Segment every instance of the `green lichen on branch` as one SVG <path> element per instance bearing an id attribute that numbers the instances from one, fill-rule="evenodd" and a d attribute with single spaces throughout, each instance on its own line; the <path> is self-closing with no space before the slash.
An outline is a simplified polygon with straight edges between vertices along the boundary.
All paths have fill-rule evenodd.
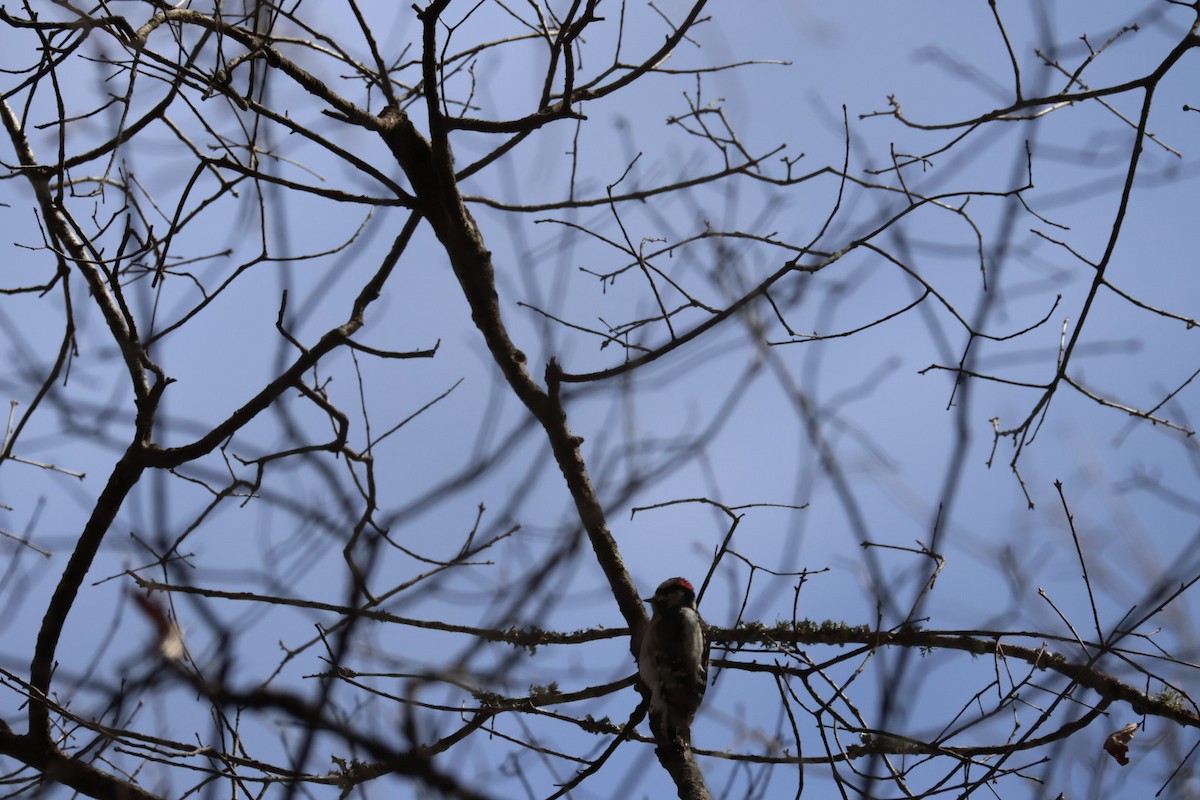
<path id="1" fill-rule="evenodd" d="M 536 626 L 524 628 L 514 626 L 505 630 L 503 635 L 504 641 L 516 648 L 524 649 L 531 655 L 536 655 L 538 646 L 547 643 L 547 638 L 553 634 Z"/>
<path id="2" fill-rule="evenodd" d="M 740 646 L 755 643 L 762 644 L 779 643 L 802 644 L 860 644 L 871 635 L 871 629 L 865 625 L 849 625 L 844 622 L 829 620 L 818 622 L 806 620 L 777 620 L 772 626 L 759 622 L 741 622 L 733 629 L 722 629 L 710 628 L 709 632 L 712 642 Z"/>
<path id="3" fill-rule="evenodd" d="M 581 729 L 589 733 L 613 735 L 620 733 L 623 727 L 613 723 L 607 716 L 597 720 L 590 714 L 586 714 L 578 723 Z"/>
<path id="4" fill-rule="evenodd" d="M 546 685 L 531 685 L 529 688 L 529 698 L 537 705 L 543 705 L 557 700 L 561 698 L 562 694 L 557 683 L 553 682 Z"/>
<path id="5" fill-rule="evenodd" d="M 494 692 L 483 690 L 477 690 L 471 693 L 481 707 L 487 709 L 500 709 L 507 708 L 511 703 L 509 699 L 500 694 Z"/>
<path id="6" fill-rule="evenodd" d="M 1155 702 L 1172 711 L 1179 712 L 1186 712 L 1186 700 L 1182 694 L 1176 689 L 1172 687 L 1164 685 L 1151 699 Z"/>
<path id="7" fill-rule="evenodd" d="M 365 781 L 377 776 L 376 771 L 369 765 L 357 759 L 352 758 L 348 760 L 332 754 L 331 759 L 336 766 L 337 782 L 338 787 L 344 791 L 349 791 Z"/>

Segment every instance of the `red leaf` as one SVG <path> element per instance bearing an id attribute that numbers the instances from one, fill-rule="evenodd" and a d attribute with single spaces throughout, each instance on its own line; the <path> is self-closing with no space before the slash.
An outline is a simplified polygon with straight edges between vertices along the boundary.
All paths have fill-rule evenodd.
<path id="1" fill-rule="evenodd" d="M 148 593 L 132 591 L 130 593 L 140 611 L 154 624 L 156 633 L 156 642 L 163 656 L 170 660 L 177 660 L 183 656 L 183 645 L 182 630 L 170 617 L 163 605 L 155 598 Z"/>

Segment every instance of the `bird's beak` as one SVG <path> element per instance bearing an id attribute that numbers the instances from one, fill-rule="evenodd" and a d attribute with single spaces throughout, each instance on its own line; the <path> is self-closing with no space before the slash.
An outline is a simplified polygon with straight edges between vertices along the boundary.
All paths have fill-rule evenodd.
<path id="1" fill-rule="evenodd" d="M 654 601 L 652 600 L 655 598 L 642 598 L 643 602 L 649 603 Z"/>

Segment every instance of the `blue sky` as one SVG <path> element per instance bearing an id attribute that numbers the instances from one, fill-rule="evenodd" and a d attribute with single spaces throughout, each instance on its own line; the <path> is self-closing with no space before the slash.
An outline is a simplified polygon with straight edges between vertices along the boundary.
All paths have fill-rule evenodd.
<path id="1" fill-rule="evenodd" d="M 766 303 L 627 377 L 569 390 L 571 428 L 585 438 L 584 452 L 630 572 L 647 592 L 669 574 L 700 578 L 729 525 L 711 506 L 684 504 L 630 511 L 685 498 L 807 507 L 748 509 L 733 546 L 745 558 L 777 572 L 811 575 L 800 593 L 799 616 L 871 625 L 882 593 L 905 609 L 926 576 L 928 561 L 903 550 L 862 548 L 860 537 L 895 549 L 930 541 L 943 508 L 938 549 L 947 561 L 923 611 L 928 628 L 1071 633 L 1064 616 L 1087 639 L 1093 617 L 1055 481 L 1061 481 L 1083 544 L 1101 628 L 1144 609 L 1155 586 L 1195 576 L 1197 453 L 1195 440 L 1060 389 L 1019 466 L 1034 509 L 1009 466 L 1011 440 L 1000 441 L 991 467 L 993 418 L 1005 429 L 1033 408 L 1037 392 L 978 380 L 947 409 L 967 333 L 933 297 L 904 315 L 845 338 L 793 343 Z M 353 414 L 352 442 L 373 437 L 457 387 L 375 448 L 381 516 L 392 538 L 429 558 L 450 558 L 474 524 L 481 503 L 480 537 L 522 526 L 493 551 L 490 565 L 460 570 L 388 605 L 389 611 L 494 627 L 537 624 L 554 630 L 623 625 L 586 543 L 527 598 L 513 598 L 517 580 L 575 537 L 578 524 L 545 443 L 507 394 L 428 229 L 420 231 L 357 340 L 374 347 L 406 351 L 441 344 L 433 360 L 377 361 L 336 353 L 320 367 L 331 400 Z M 850 189 L 816 249 L 837 250 L 904 207 L 893 173 L 866 174 L 897 154 L 935 153 L 958 132 L 925 132 L 899 125 L 886 112 L 892 94 L 912 121 L 935 123 L 971 118 L 1012 100 L 1010 59 L 985 2 L 752 3 L 720 7 L 665 66 L 692 67 L 753 58 L 767 62 L 704 77 L 701 102 L 717 102 L 741 141 L 756 156 L 783 144 L 796 173 L 841 164 L 850 120 L 850 172 L 893 191 Z M 1033 230 L 1098 261 L 1108 243 L 1141 92 L 1114 97 L 1111 111 L 1091 101 L 1055 111 L 1037 123 L 998 123 L 904 171 L 906 186 L 917 192 L 1003 191 L 1023 183 L 1026 141 L 1034 155 L 1027 211 L 1011 198 L 971 197 L 967 209 L 984 237 L 985 294 L 973 228 L 948 207 L 923 207 L 873 242 L 906 262 L 965 317 L 995 336 L 1045 324 L 1007 342 L 975 342 L 975 369 L 1011 380 L 1044 383 L 1078 318 L 1091 268 Z M 274 330 L 282 291 L 289 291 L 287 329 L 303 342 L 343 320 L 358 285 L 387 249 L 404 211 L 266 193 L 216 205 L 171 246 L 191 257 L 224 251 L 152 292 L 145 280 L 128 288 L 144 331 L 160 328 L 236 272 L 258 249 L 261 230 L 273 256 L 322 255 L 256 264 L 152 353 L 176 382 L 166 391 L 163 443 L 182 443 L 241 405 L 292 352 Z M 18 455 L 87 474 L 84 479 L 13 462 L 0 465 L 0 527 L 54 553 L 44 558 L 0 539 L 12 576 L 1 585 L 0 667 L 24 674 L 33 633 L 73 541 L 131 427 L 128 382 L 80 283 L 73 287 L 80 351 L 66 382 L 30 422 Z M 472 205 L 497 265 L 502 312 L 534 372 L 556 356 L 569 373 L 602 369 L 621 362 L 617 346 L 546 320 L 529 306 L 588 329 L 648 317 L 657 305 L 638 269 L 618 250 L 563 223 L 587 226 L 620 241 L 613 213 L 605 207 L 517 214 Z M 462 190 L 517 205 L 561 201 L 573 161 L 567 153 L 578 134 L 577 196 L 598 197 L 640 158 L 614 191 L 632 190 L 723 167 L 713 145 L 664 122 L 687 113 L 694 77 L 653 76 L 586 108 L 587 122 L 549 125 Z M 225 503 L 187 535 L 192 566 L 177 579 L 226 589 L 263 588 L 336 603 L 346 594 L 341 549 L 354 514 L 344 463 L 316 460 L 274 470 L 261 499 Z M 1200 278 L 1196 277 L 1194 57 L 1187 56 L 1160 86 L 1149 143 L 1107 278 L 1142 302 L 1196 320 Z M 212 500 L 205 486 L 169 475 L 150 480 L 129 498 L 70 620 L 60 658 L 64 684 L 94 666 L 108 683 L 149 671 L 125 579 L 90 584 L 151 560 L 132 538 L 170 542 L 189 530 Z M 1036 4 L 999 4 L 1028 95 L 1064 85 L 1033 49 L 1053 52 L 1070 71 L 1124 25 L 1139 21 L 1083 73 L 1090 86 L 1120 83 L 1151 71 L 1191 24 L 1187 9 L 1158 2 L 1057 4 L 1039 29 Z M 741 178 L 619 208 L 626 234 L 649 251 L 703 232 L 705 224 L 807 245 L 822 229 L 840 188 L 830 175 L 785 188 Z M 1069 373 L 1097 393 L 1141 408 L 1155 407 L 1199 368 L 1194 330 L 1103 292 L 1091 313 Z M 447 656 L 512 696 L 552 680 L 571 691 L 633 672 L 623 641 L 544 649 L 509 663 L 510 648 L 473 651 L 468 641 L 380 625 L 355 652 L 356 668 L 397 674 L 444 668 Z M 1133 764 L 1121 769 L 1099 750 L 1108 732 L 1135 719 L 1126 706 L 1072 739 L 1045 765 L 998 784 L 1002 797 L 1147 797 L 1192 745 L 1157 720 L 1133 743 Z M 797 334 L 851 331 L 899 310 L 922 295 L 919 284 L 878 253 L 860 249 L 815 274 L 781 282 L 776 298 Z M 320 613 L 181 601 L 176 609 L 199 663 L 216 663 L 216 619 L 235 633 L 239 676 L 251 685 L 311 636 Z M 726 250 L 710 239 L 654 258 L 653 263 L 714 307 L 728 302 L 791 257 L 777 246 L 731 239 Z M 772 681 L 723 671 L 697 724 L 702 747 L 759 754 L 764 732 L 789 732 Z M 958 654 L 913 659 L 895 731 L 932 737 L 992 678 L 993 663 Z M 3 395 L 26 406 L 56 352 L 64 316 L 54 295 L 0 297 L 5 349 Z M 453 768 L 481 785 L 523 797 L 518 771 L 544 795 L 574 767 L 491 739 L 467 742 Z M 541 55 L 532 44 L 480 58 L 473 97 L 480 116 L 524 113 L 535 99 Z M 6 286 L 27 285 L 51 275 L 25 185 L 0 183 Z M 117 166 L 134 170 L 167 217 L 193 169 L 188 155 L 166 128 L 149 129 Z M 299 138 L 268 131 L 262 145 L 284 159 L 263 158 L 279 175 L 351 191 L 383 191 Z M 286 446 L 289 424 L 320 440 L 329 420 L 294 394 L 238 434 L 229 451 L 248 459 Z M 625 747 L 578 797 L 661 797 L 665 781 L 645 745 Z M 283 81 L 271 86 L 271 102 L 398 178 L 386 149 L 366 131 L 335 123 Z M 1183 661 L 1195 661 L 1194 600 L 1187 594 L 1140 630 Z M 735 621 L 750 571 L 731 556 L 719 566 L 704 615 L 713 625 Z M 168 692 L 145 712 L 146 726 L 185 740 L 206 725 L 204 710 Z M 745 616 L 788 619 L 795 578 L 755 573 Z M 594 756 L 596 741 L 544 718 L 497 729 Z M 854 688 L 869 717 L 882 692 L 896 691 L 897 653 L 879 653 Z M 652 11 L 631 12 L 623 47 L 631 55 L 655 47 L 667 28 Z M 429 568 L 395 549 L 375 562 L 379 591 Z M 491 35 L 512 21 L 490 4 L 457 31 L 455 43 Z M 371 11 L 381 42 L 411 42 L 412 13 Z M 66 98 L 88 108 L 103 70 L 72 64 Z M 277 680 L 300 690 L 323 667 L 318 649 L 289 663 Z M 215 454 L 179 472 L 215 486 L 229 473 L 249 474 Z M 637 701 L 633 690 L 566 712 L 624 719 Z M 1185 386 L 1159 412 L 1173 423 L 1194 427 L 1196 386 Z M 746 792 L 748 777 L 719 758 L 702 762 L 713 786 Z M 345 14 L 325 6 L 313 24 L 359 46 Z M 484 453 L 500 465 L 455 490 L 439 489 Z M 459 167 L 496 143 L 473 133 L 454 140 Z M 72 128 L 71 147 L 115 124 L 112 111 Z M 792 796 L 795 774 L 779 767 L 762 797 Z M 588 42 L 599 70 L 615 35 L 602 25 Z M 826 766 L 807 768 L 810 792 L 834 792 Z M 265 757 L 278 745 L 270 725 L 253 734 Z M 821 752 L 814 725 L 802 723 L 804 754 Z M 312 56 L 314 73 L 338 82 L 339 66 Z M 1048 696 L 1029 685 L 1025 726 Z M 670 333 L 660 323 L 634 337 L 648 347 Z M 319 522 L 291 509 L 293 498 L 325 511 Z M 120 201 L 77 198 L 77 215 Z M 676 317 L 681 331 L 707 315 L 696 308 Z M 461 691 L 424 690 L 448 704 L 464 702 Z M 396 725 L 399 711 L 374 705 L 381 725 Z M 5 692 L 0 709 L 11 720 L 19 698 Z"/>

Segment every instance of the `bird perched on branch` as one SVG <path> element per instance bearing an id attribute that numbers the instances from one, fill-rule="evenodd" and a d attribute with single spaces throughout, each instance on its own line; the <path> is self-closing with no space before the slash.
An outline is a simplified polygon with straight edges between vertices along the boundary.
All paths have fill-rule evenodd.
<path id="1" fill-rule="evenodd" d="M 644 632 L 638 659 L 640 677 L 650 692 L 649 724 L 657 742 L 680 747 L 691 746 L 691 724 L 706 691 L 709 660 L 709 644 L 704 624 L 697 610 L 695 589 L 685 578 L 675 577 L 660 583 L 653 597 L 644 599 L 652 606 L 652 616 Z"/>

